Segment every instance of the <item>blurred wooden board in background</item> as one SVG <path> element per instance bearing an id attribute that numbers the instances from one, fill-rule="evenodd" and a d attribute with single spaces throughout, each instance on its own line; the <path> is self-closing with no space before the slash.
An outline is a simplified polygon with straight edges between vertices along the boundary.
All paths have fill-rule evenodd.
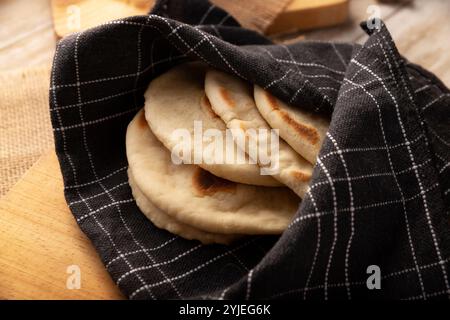
<path id="1" fill-rule="evenodd" d="M 61 176 L 54 151 L 48 151 L 39 161 L 7 195 L 0 200 L 0 299 L 35 299 L 39 298 L 52 299 L 83 299 L 96 298 L 113 299 L 122 297 L 113 283 L 89 241 L 79 229 L 64 200 Z M 448 17 L 450 10 L 450 0 L 416 0 L 411 3 L 380 4 L 375 0 L 351 0 L 349 4 L 349 16 L 346 22 L 340 26 L 301 33 L 302 38 L 311 39 L 363 42 L 366 37 L 358 25 L 360 21 L 366 20 L 368 16 L 367 9 L 369 5 L 377 5 L 381 11 L 381 16 L 386 23 L 401 53 L 413 62 L 422 65 L 439 76 L 450 87 L 450 43 L 448 39 L 450 32 Z M 9 30 L 20 30 L 14 25 L 15 21 L 22 26 L 33 25 L 30 21 L 35 19 L 37 32 L 29 34 L 22 30 L 23 36 L 18 40 L 7 42 L 11 45 L 2 47 L 2 30 L 0 30 L 0 67 L 23 66 L 36 61 L 26 53 L 18 49 L 22 43 L 24 50 L 36 51 L 37 56 L 51 57 L 54 49 L 53 44 L 46 47 L 32 40 L 42 34 L 42 39 L 46 40 L 49 32 L 45 22 L 37 15 L 29 14 L 26 21 L 7 19 L 10 23 Z M 67 276 L 66 269 L 69 264 L 76 264 L 80 266 L 82 274 L 81 290 L 68 290 L 65 286 Z M 9 7 L 15 7 L 14 2 L 24 4 L 24 11 L 45 6 L 36 4 L 47 2 L 47 0 L 6 0 Z M 276 41 L 292 41 L 298 37 L 299 33 L 276 37 Z M 0 19 L 9 15 L 0 10 Z M 29 45 L 26 39 L 34 43 Z"/>
<path id="2" fill-rule="evenodd" d="M 348 14 L 348 0 L 311 0 L 307 1 L 303 0 L 295 0 L 290 2 L 282 13 L 277 16 L 269 26 L 266 31 L 267 34 L 276 34 L 302 30 L 307 30 L 311 29 L 337 25 L 346 21 Z"/>

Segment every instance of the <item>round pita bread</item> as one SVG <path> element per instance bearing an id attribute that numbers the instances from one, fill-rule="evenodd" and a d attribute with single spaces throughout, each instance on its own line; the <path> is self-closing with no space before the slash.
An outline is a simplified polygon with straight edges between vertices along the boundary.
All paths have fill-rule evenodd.
<path id="1" fill-rule="evenodd" d="M 187 63 L 171 69 L 151 82 L 145 94 L 145 115 L 152 131 L 159 140 L 170 150 L 178 150 L 180 145 L 180 138 L 174 133 L 179 133 L 181 128 L 187 130 L 190 137 L 187 147 L 190 151 L 187 157 L 190 164 L 197 164 L 217 176 L 236 182 L 255 185 L 274 186 L 280 186 L 280 183 L 268 175 L 262 175 L 260 169 L 256 163 L 251 164 L 247 156 L 236 146 L 230 137 L 232 149 L 241 152 L 243 163 L 238 165 L 236 156 L 227 163 L 215 161 L 216 152 L 214 150 L 205 157 L 203 151 L 208 149 L 209 142 L 200 139 L 200 147 L 194 143 L 194 122 L 200 120 L 203 132 L 209 129 L 218 129 L 222 139 L 222 155 L 226 154 L 225 147 L 226 127 L 222 120 L 214 113 L 204 92 L 205 65 L 198 63 Z M 196 156 L 199 161 L 195 162 Z M 224 157 L 219 157 L 220 161 Z"/>
<path id="2" fill-rule="evenodd" d="M 130 169 L 128 169 L 129 184 L 132 191 L 132 193 L 137 205 L 145 216 L 157 227 L 168 231 L 173 234 L 177 235 L 189 240 L 198 240 L 204 244 L 218 243 L 221 244 L 229 244 L 242 236 L 227 234 L 217 234 L 206 232 L 186 224 L 179 222 L 155 206 L 142 192 L 137 186 L 133 175 Z"/>
<path id="3" fill-rule="evenodd" d="M 286 228 L 298 208 L 300 200 L 294 193 L 287 188 L 279 187 L 263 187 L 236 183 L 217 177 L 195 165 L 183 164 L 177 165 L 172 162 L 170 152 L 162 145 L 151 131 L 146 122 L 142 109 L 129 124 L 126 136 L 126 149 L 129 167 L 133 173 L 136 185 L 149 200 L 157 207 L 180 222 L 211 233 L 228 234 L 279 234 Z"/>
<path id="4" fill-rule="evenodd" d="M 318 115 L 288 105 L 276 98 L 268 92 L 255 85 L 254 94 L 254 98 L 258 109 L 265 120 L 269 123 L 272 128 L 279 129 L 279 135 L 297 152 L 314 165 L 329 126 L 329 120 Z"/>
<path id="5" fill-rule="evenodd" d="M 272 129 L 261 115 L 256 107 L 252 92 L 252 86 L 239 78 L 217 70 L 209 69 L 206 74 L 205 81 L 205 91 L 211 103 L 213 109 L 222 119 L 230 129 L 240 129 L 245 135 L 249 142 L 253 140 L 254 144 L 245 143 L 246 152 L 251 154 L 251 147 L 246 148 L 249 144 L 258 147 L 263 143 L 271 144 L 268 140 L 263 142 L 260 136 L 252 136 L 244 133 L 249 129 Z M 313 170 L 313 166 L 291 148 L 291 147 L 281 139 L 279 141 L 279 170 L 277 174 L 273 174 L 273 177 L 286 185 L 301 197 L 305 196 Z M 261 165 L 259 156 L 257 162 Z"/>

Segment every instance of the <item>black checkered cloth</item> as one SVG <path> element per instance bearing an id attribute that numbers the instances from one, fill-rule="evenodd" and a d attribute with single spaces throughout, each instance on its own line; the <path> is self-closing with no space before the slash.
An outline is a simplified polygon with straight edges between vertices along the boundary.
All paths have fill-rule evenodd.
<path id="1" fill-rule="evenodd" d="M 57 153 L 63 174 L 66 200 L 80 227 L 92 241 L 109 273 L 125 295 L 131 299 L 361 299 L 381 298 L 396 299 L 448 299 L 450 295 L 450 215 L 450 91 L 435 76 L 401 57 L 384 25 L 368 31 L 369 36 L 364 45 L 309 41 L 286 45 L 273 44 L 261 35 L 243 28 L 226 12 L 201 0 L 159 1 L 150 15 L 112 21 L 90 30 L 70 35 L 59 42 L 54 60 L 50 92 L 50 103 Z M 315 168 L 309 191 L 301 203 L 293 221 L 281 236 L 248 237 L 230 246 L 202 244 L 175 236 L 152 225 L 136 206 L 127 181 L 127 160 L 125 152 L 125 136 L 127 125 L 144 103 L 143 93 L 151 80 L 175 65 L 190 60 L 199 60 L 265 88 L 282 100 L 294 106 L 331 116 L 331 123 Z M 374 265 L 379 267 L 382 289 L 368 289 L 367 282 Z"/>

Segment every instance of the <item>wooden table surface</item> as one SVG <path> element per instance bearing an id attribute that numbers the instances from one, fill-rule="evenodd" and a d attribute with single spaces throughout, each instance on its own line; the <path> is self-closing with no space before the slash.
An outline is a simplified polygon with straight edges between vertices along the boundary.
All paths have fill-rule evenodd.
<path id="1" fill-rule="evenodd" d="M 0 299 L 116 299 L 123 298 L 107 273 L 90 242 L 77 226 L 64 201 L 61 176 L 54 151 L 49 150 L 8 194 L 0 200 Z M 369 15 L 366 11 L 369 5 L 376 4 L 401 53 L 411 61 L 420 64 L 439 76 L 450 87 L 450 43 L 448 39 L 450 32 L 450 24 L 448 17 L 450 10 L 450 0 L 415 0 L 408 4 L 379 4 L 374 0 L 351 0 L 350 5 L 350 20 L 344 25 L 333 28 L 308 32 L 303 34 L 306 39 L 313 39 L 363 42 L 366 37 L 358 25 L 359 21 L 366 19 Z M 50 5 L 48 0 L 0 0 L 0 71 L 51 63 L 56 41 L 51 21 Z M 71 265 L 78 265 L 81 270 L 81 288 L 75 290 L 66 288 L 67 268 Z M 277 41 L 291 41 L 300 35 L 292 34 L 288 36 L 276 36 Z"/>

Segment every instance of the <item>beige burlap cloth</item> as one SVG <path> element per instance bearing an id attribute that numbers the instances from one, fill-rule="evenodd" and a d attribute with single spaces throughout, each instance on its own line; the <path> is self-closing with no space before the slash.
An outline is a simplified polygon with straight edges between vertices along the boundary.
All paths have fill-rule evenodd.
<path id="1" fill-rule="evenodd" d="M 17 181 L 23 174 L 39 157 L 45 151 L 53 147 L 53 136 L 50 121 L 48 102 L 48 95 L 50 66 L 44 66 L 0 73 L 0 197 L 4 195 Z"/>

